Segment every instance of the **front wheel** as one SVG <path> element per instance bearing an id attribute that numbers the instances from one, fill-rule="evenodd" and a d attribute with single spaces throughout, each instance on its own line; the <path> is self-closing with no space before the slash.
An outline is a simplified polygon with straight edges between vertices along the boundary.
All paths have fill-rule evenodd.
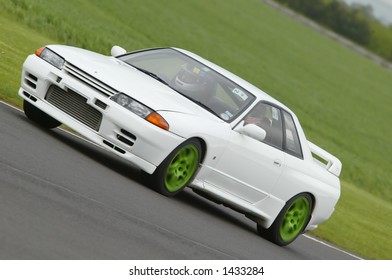
<path id="1" fill-rule="evenodd" d="M 310 195 L 306 193 L 303 193 L 296 196 L 289 200 L 281 211 L 276 219 L 270 228 L 266 229 L 257 224 L 257 230 L 260 235 L 265 238 L 276 244 L 282 246 L 286 246 L 292 242 L 302 233 L 306 226 L 310 218 L 312 206 L 312 199 Z"/>
<path id="2" fill-rule="evenodd" d="M 194 176 L 199 166 L 201 159 L 201 144 L 195 139 L 190 139 L 179 146 L 167 157 L 150 177 L 148 183 L 152 184 L 158 192 L 166 196 L 173 196 L 181 192 Z"/>
<path id="3" fill-rule="evenodd" d="M 43 127 L 51 129 L 55 128 L 61 125 L 61 122 L 58 121 L 45 113 L 37 108 L 29 102 L 25 100 L 24 99 L 23 107 L 25 114 L 27 117 L 29 119 Z"/>

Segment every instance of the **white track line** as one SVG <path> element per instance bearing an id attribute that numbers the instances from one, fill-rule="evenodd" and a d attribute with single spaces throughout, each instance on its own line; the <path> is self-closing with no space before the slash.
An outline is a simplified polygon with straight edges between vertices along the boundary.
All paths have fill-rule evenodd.
<path id="1" fill-rule="evenodd" d="M 346 254 L 350 256 L 359 260 L 363 260 L 364 259 L 358 256 L 348 252 L 333 245 L 326 243 L 326 242 L 309 235 L 305 234 L 303 234 L 303 236 L 314 241 L 319 243 L 325 246 L 333 249 Z"/>

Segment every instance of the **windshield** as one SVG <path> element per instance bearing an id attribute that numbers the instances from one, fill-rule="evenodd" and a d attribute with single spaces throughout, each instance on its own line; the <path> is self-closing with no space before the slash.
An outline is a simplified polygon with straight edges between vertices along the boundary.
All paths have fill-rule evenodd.
<path id="1" fill-rule="evenodd" d="M 196 60 L 174 49 L 154 49 L 127 54 L 117 58 L 147 73 L 171 87 L 181 94 L 219 117 L 224 121 L 229 122 L 236 118 L 255 98 L 254 96 L 230 80 L 219 73 Z"/>

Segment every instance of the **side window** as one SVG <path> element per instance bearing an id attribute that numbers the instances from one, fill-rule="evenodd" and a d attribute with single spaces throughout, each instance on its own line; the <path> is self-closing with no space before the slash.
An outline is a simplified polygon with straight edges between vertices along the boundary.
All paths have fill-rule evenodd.
<path id="1" fill-rule="evenodd" d="M 251 124 L 255 124 L 263 128 L 266 132 L 266 137 L 263 142 L 282 150 L 283 145 L 282 120 L 281 110 L 269 104 L 264 103 L 260 103 L 256 105 L 244 119 L 244 125 Z"/>
<path id="2" fill-rule="evenodd" d="M 300 143 L 297 131 L 293 120 L 291 115 L 286 112 L 283 112 L 285 124 L 285 148 L 286 152 L 297 157 L 301 158 L 303 157 Z"/>

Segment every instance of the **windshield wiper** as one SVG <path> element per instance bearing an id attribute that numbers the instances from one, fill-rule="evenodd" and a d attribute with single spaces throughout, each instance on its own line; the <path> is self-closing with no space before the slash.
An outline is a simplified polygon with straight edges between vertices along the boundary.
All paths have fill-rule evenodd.
<path id="1" fill-rule="evenodd" d="M 170 86 L 166 81 L 156 74 L 152 72 L 142 68 L 136 66 L 131 64 L 131 66 L 144 73 L 155 79 L 168 86 Z"/>
<path id="2" fill-rule="evenodd" d="M 217 113 L 205 104 L 198 100 L 192 98 L 186 95 L 182 95 L 186 97 L 204 109 L 213 114 L 219 118 L 221 119 L 221 117 L 217 114 L 219 113 Z"/>

